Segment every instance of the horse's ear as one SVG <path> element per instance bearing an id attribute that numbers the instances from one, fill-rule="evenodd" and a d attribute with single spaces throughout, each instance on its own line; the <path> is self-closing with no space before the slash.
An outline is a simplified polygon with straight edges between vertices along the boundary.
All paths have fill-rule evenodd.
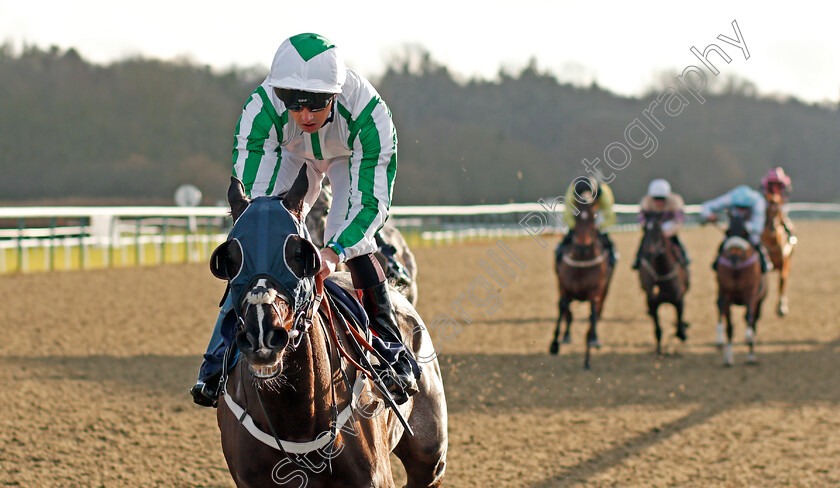
<path id="1" fill-rule="evenodd" d="M 303 164 L 295 180 L 290 189 L 283 198 L 284 206 L 291 212 L 296 214 L 299 218 L 303 210 L 304 199 L 309 189 L 309 183 L 307 173 L 307 165 Z"/>
<path id="2" fill-rule="evenodd" d="M 231 180 L 227 194 L 228 201 L 230 205 L 232 217 L 235 223 L 248 206 L 250 202 L 246 195 L 244 185 L 240 180 L 233 176 L 231 176 Z"/>

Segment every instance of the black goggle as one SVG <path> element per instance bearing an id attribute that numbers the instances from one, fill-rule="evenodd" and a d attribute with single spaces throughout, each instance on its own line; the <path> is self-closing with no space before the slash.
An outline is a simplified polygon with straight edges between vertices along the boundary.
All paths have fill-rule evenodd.
<path id="1" fill-rule="evenodd" d="M 274 88 L 275 93 L 284 104 L 287 109 L 294 112 L 298 112 L 305 108 L 309 109 L 312 113 L 324 110 L 328 107 L 335 94 L 330 93 L 318 93 L 278 88 Z"/>

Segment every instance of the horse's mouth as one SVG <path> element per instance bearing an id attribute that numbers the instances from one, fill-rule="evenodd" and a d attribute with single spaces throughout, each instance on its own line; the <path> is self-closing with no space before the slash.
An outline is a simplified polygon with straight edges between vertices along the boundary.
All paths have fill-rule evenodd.
<path id="1" fill-rule="evenodd" d="M 282 354 L 276 353 L 269 355 L 268 351 L 261 351 L 264 353 L 252 358 L 248 362 L 249 370 L 255 378 L 262 380 L 272 379 L 278 375 L 282 369 Z M 266 364 L 267 360 L 270 360 L 271 357 L 275 358 L 273 362 Z"/>
<path id="2" fill-rule="evenodd" d="M 257 378 L 262 380 L 271 379 L 277 376 L 281 369 L 281 361 L 278 360 L 276 363 L 269 365 L 254 365 L 253 363 L 249 363 L 249 369 L 253 376 Z"/>

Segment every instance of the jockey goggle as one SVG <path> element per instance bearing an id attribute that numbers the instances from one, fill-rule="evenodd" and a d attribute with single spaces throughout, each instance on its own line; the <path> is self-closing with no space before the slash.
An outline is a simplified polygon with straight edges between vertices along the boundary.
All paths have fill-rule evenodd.
<path id="1" fill-rule="evenodd" d="M 275 93 L 284 104 L 287 109 L 294 112 L 298 112 L 305 108 L 312 112 L 318 112 L 326 109 L 334 97 L 334 93 L 318 93 L 279 88 L 274 88 Z"/>

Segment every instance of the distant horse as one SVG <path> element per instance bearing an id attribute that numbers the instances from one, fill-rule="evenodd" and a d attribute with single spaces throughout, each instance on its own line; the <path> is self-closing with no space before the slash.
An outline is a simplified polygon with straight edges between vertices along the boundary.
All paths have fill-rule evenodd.
<path id="1" fill-rule="evenodd" d="M 237 487 L 293 486 L 298 487 L 394 487 L 389 452 L 393 452 L 404 463 L 409 487 L 437 487 L 442 483 L 447 449 L 447 413 L 441 376 L 433 345 L 420 316 L 404 298 L 392 290 L 392 298 L 399 325 L 416 357 L 425 359 L 418 393 L 397 408 L 415 435 L 409 435 L 392 409 L 383 408 L 384 393 L 374 385 L 355 334 L 343 319 L 339 319 L 323 293 L 322 281 L 316 279 L 311 301 L 288 298 L 298 296 L 288 290 L 305 290 L 321 264 L 316 247 L 296 232 L 283 236 L 279 226 L 295 227 L 300 220 L 307 183 L 304 169 L 281 203 L 288 211 L 262 214 L 269 203 L 277 208 L 276 197 L 262 197 L 249 201 L 240 182 L 233 177 L 228 196 L 235 222 L 250 214 L 245 223 L 256 221 L 259 226 L 250 234 L 255 246 L 264 246 L 256 259 L 273 267 L 287 266 L 278 276 L 258 274 L 253 278 L 239 278 L 245 265 L 255 262 L 242 239 L 226 241 L 214 254 L 213 275 L 229 280 L 231 294 L 238 279 L 241 286 L 235 341 L 240 350 L 239 359 L 223 383 L 217 412 L 223 453 Z M 345 287 L 351 287 L 348 277 L 338 277 Z M 294 303 L 305 302 L 301 309 Z"/>
<path id="2" fill-rule="evenodd" d="M 551 354 L 558 354 L 560 349 L 559 336 L 562 320 L 566 320 L 566 327 L 563 337 L 563 343 L 571 343 L 570 331 L 572 318 L 570 306 L 573 301 L 590 302 L 590 325 L 587 335 L 584 369 L 590 369 L 590 347 L 601 347 L 597 334 L 597 326 L 612 276 L 613 269 L 609 262 L 608 252 L 605 248 L 595 222 L 596 207 L 591 203 L 575 203 L 579 211 L 575 218 L 575 227 L 569 249 L 555 258 L 555 271 L 557 275 L 560 296 L 558 304 L 559 314 L 550 349 Z"/>
<path id="3" fill-rule="evenodd" d="M 746 323 L 745 342 L 750 346 L 746 363 L 751 364 L 756 362 L 754 347 L 755 342 L 757 322 L 760 316 L 762 303 L 767 293 L 766 276 L 761 270 L 759 253 L 749 241 L 743 217 L 730 215 L 730 224 L 717 264 L 718 297 L 717 302 L 719 316 L 717 345 L 724 348 L 724 366 L 731 366 L 733 362 L 732 340 L 733 330 L 731 315 L 731 305 L 746 306 L 745 319 Z M 723 318 L 726 322 L 726 344 L 722 340 Z"/>
<path id="4" fill-rule="evenodd" d="M 389 283 L 408 299 L 413 306 L 417 305 L 418 296 L 417 273 L 416 259 L 403 236 L 398 229 L 391 224 L 387 222 L 378 233 L 377 240 L 379 247 L 375 255 L 385 273 Z M 327 215 L 331 206 L 332 198 L 329 184 L 325 184 L 317 200 L 306 217 L 306 224 L 311 234 L 313 243 L 320 248 L 324 245 L 323 238 Z"/>
<path id="5" fill-rule="evenodd" d="M 676 255 L 679 251 L 671 239 L 665 235 L 662 229 L 662 222 L 663 214 L 659 212 L 646 212 L 644 216 L 644 224 L 640 258 L 639 277 L 641 285 L 647 297 L 648 314 L 653 318 L 656 341 L 656 355 L 662 355 L 661 344 L 662 334 L 658 314 L 658 309 L 661 304 L 666 303 L 672 304 L 676 310 L 676 337 L 684 343 L 687 338 L 686 331 L 688 324 L 682 320 L 683 315 L 684 297 L 688 289 L 688 272 Z"/>
<path id="6" fill-rule="evenodd" d="M 786 292 L 787 281 L 790 271 L 792 256 L 796 242 L 796 237 L 789 238 L 782 222 L 782 207 L 781 196 L 777 194 L 767 194 L 766 199 L 767 204 L 766 211 L 765 225 L 762 235 L 762 242 L 766 248 L 774 269 L 779 271 L 779 297 L 776 311 L 778 316 L 786 316 L 789 310 Z"/>

